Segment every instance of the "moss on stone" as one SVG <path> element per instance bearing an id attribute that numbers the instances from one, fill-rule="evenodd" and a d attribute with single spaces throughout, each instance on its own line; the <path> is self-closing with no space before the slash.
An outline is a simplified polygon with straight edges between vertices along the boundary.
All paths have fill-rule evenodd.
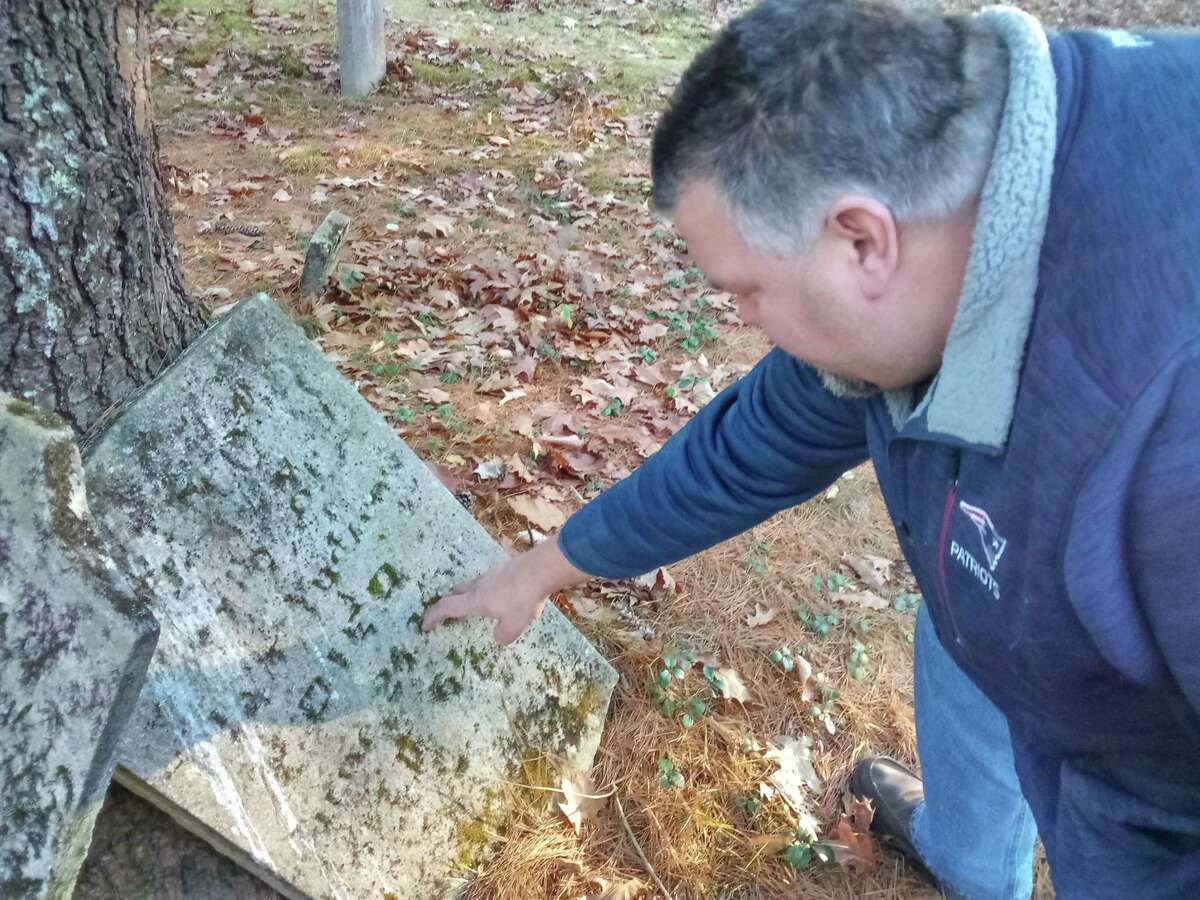
<path id="1" fill-rule="evenodd" d="M 393 740 L 396 750 L 396 760 L 404 765 L 418 775 L 423 769 L 423 751 L 408 733 L 395 736 Z"/>
<path id="2" fill-rule="evenodd" d="M 13 416 L 27 420 L 40 427 L 49 430 L 64 430 L 68 428 L 64 421 L 56 414 L 36 407 L 24 401 L 13 399 L 6 406 L 6 412 Z"/>

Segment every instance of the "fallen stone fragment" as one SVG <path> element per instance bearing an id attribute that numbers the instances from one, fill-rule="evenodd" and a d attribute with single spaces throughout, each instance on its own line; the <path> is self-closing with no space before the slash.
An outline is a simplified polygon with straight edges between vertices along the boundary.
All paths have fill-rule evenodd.
<path id="1" fill-rule="evenodd" d="M 86 465 L 94 507 L 106 533 L 121 537 L 121 562 L 151 598 L 164 630 L 135 717 L 122 744 L 119 780 L 289 897 L 416 899 L 445 896 L 508 815 L 513 782 L 525 782 L 530 760 L 560 760 L 566 773 L 584 770 L 592 763 L 616 673 L 552 606 L 520 641 L 498 648 L 485 621 L 453 623 L 428 636 L 419 630 L 423 611 L 438 595 L 504 557 L 501 549 L 302 333 L 264 296 L 229 312 L 131 405 L 90 450 Z"/>
<path id="2" fill-rule="evenodd" d="M 146 608 L 124 584 L 92 526 L 78 451 L 71 430 L 56 418 L 0 392 L 0 896 L 9 900 L 47 897 L 70 897 L 115 765 L 119 737 L 133 710 L 156 640 L 157 628 Z"/>
<path id="3" fill-rule="evenodd" d="M 321 296 L 325 291 L 330 277 L 336 269 L 347 231 L 351 221 L 349 217 L 333 209 L 326 217 L 310 239 L 300 280 L 300 292 L 306 296 Z"/>

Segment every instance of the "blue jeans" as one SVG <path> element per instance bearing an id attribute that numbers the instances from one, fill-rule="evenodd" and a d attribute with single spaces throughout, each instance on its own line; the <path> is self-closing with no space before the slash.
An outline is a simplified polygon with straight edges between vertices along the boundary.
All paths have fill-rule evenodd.
<path id="1" fill-rule="evenodd" d="M 970 900 L 1028 900 L 1032 889 L 1032 865 L 1036 828 L 1031 810 L 1023 797 L 1016 774 L 1007 723 L 1001 712 L 977 689 L 942 647 L 924 605 L 918 611 L 915 634 L 914 675 L 916 729 L 926 800 L 914 811 L 910 826 L 914 844 L 928 869 L 936 876 L 949 897 Z"/>

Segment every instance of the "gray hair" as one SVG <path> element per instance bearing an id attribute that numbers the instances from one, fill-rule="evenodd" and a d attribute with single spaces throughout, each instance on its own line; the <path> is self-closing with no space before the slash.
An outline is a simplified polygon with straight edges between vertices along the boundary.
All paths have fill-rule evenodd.
<path id="1" fill-rule="evenodd" d="M 732 22 L 689 66 L 656 130 L 652 150 L 653 196 L 656 208 L 671 215 L 686 181 L 711 178 L 721 189 L 736 227 L 749 245 L 765 252 L 793 253 L 810 245 L 821 229 L 830 204 L 843 192 L 863 193 L 884 203 L 900 223 L 943 220 L 977 198 L 989 167 L 1007 89 L 1009 60 L 1002 39 L 971 18 L 907 12 L 881 3 L 828 0 L 765 0 Z"/>

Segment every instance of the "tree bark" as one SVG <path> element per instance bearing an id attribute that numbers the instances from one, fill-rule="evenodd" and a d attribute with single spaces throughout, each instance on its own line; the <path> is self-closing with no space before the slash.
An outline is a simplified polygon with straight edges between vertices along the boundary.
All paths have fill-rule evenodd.
<path id="1" fill-rule="evenodd" d="M 145 26 L 150 0 L 0 0 L 0 267 L 0 388 L 59 414 L 81 434 L 94 427 L 105 411 L 125 400 L 175 358 L 205 324 L 204 310 L 186 296 L 158 163 L 157 142 L 151 116 Z"/>
<path id="2" fill-rule="evenodd" d="M 177 356 L 205 325 L 205 310 L 186 296 L 159 167 L 149 90 L 149 60 L 146 51 L 146 0 L 0 0 L 0 389 L 57 412 L 82 435 L 99 424 L 105 411 L 129 399 Z M 93 849 L 81 874 L 76 896 L 102 900 L 142 896 L 212 900 L 279 897 L 160 813 L 113 784 L 93 834 Z"/>

